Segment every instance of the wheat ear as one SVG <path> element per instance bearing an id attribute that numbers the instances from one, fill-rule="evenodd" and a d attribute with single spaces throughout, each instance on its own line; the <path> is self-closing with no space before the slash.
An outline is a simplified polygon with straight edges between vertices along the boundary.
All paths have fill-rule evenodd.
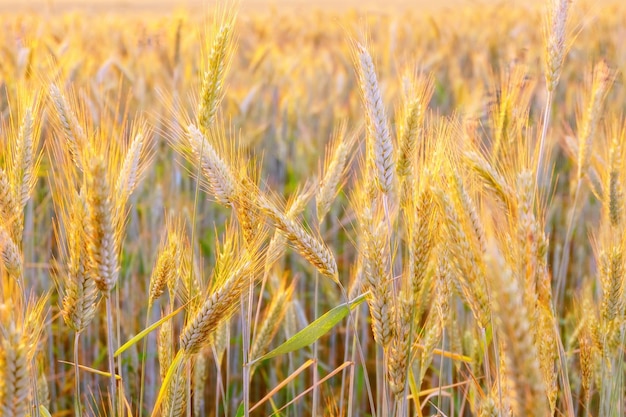
<path id="1" fill-rule="evenodd" d="M 394 151 L 386 114 L 372 58 L 364 46 L 357 44 L 359 79 L 361 93 L 365 110 L 368 129 L 368 160 L 373 162 L 377 187 L 384 194 L 389 195 L 393 187 L 395 171 Z"/>

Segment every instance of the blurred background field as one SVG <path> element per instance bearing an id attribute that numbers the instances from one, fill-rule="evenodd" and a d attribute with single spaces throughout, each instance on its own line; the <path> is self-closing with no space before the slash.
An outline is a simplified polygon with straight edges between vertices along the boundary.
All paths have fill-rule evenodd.
<path id="1" fill-rule="evenodd" d="M 521 1 L 517 0 L 443 0 L 439 1 L 429 0 L 389 0 L 385 1 L 367 0 L 341 0 L 337 1 L 325 0 L 308 1 L 304 0 L 240 0 L 240 9 L 242 13 L 265 11 L 273 8 L 307 13 L 317 9 L 340 11 L 354 8 L 363 11 L 391 12 L 399 10 L 430 11 L 440 9 L 451 9 L 459 7 L 480 7 L 484 5 L 502 4 L 511 7 L 535 7 L 544 3 L 540 0 Z M 176 9 L 201 10 L 207 6 L 212 7 L 216 5 L 215 0 L 208 1 L 196 0 L 87 0 L 83 1 L 75 0 L 0 0 L 0 11 L 15 11 L 32 10 L 43 11 L 48 10 L 59 12 L 80 10 L 90 12 L 100 11 L 115 12 L 161 12 L 165 13 Z M 595 4 L 610 4 L 613 0 L 597 0 Z"/>
<path id="2" fill-rule="evenodd" d="M 544 38 L 540 22 L 546 11 L 540 2 L 392 0 L 381 3 L 357 1 L 241 0 L 231 61 L 226 73 L 219 117 L 229 144 L 237 142 L 246 156 L 256 155 L 261 187 L 285 198 L 318 184 L 326 146 L 343 122 L 360 143 L 345 179 L 345 186 L 319 227 L 313 200 L 305 205 L 301 219 L 333 250 L 342 284 L 352 289 L 360 274 L 360 225 L 353 199 L 363 167 L 365 114 L 355 71 L 354 40 L 366 44 L 373 58 L 393 137 L 400 137 L 405 96 L 416 74 L 432 76 L 433 93 L 426 124 L 434 132 L 440 116 L 449 117 L 460 147 L 488 152 L 502 122 L 515 139 L 533 141 L 539 131 L 546 94 L 543 68 Z M 61 250 L 54 224 L 59 218 L 50 190 L 51 179 L 61 171 L 48 144 L 59 138 L 48 90 L 53 83 L 69 96 L 74 92 L 87 119 L 119 125 L 123 119 L 146 120 L 146 134 L 151 137 L 153 157 L 130 202 L 116 295 L 118 344 L 131 338 L 169 309 L 183 305 L 186 299 L 159 300 L 151 310 L 146 303 L 151 275 L 168 215 L 179 214 L 195 232 L 191 248 L 198 257 L 197 272 L 201 289 L 209 292 L 219 244 L 233 215 L 204 189 L 195 203 L 194 168 L 171 148 L 180 132 L 181 114 L 195 114 L 215 25 L 214 2 L 124 1 L 81 1 L 0 0 L 0 111 L 7 126 L 20 87 L 41 92 L 48 104 L 41 108 L 42 163 L 34 193 L 24 210 L 24 281 L 28 294 L 50 293 L 46 324 L 33 366 L 43 387 L 39 397 L 56 417 L 72 415 L 74 386 L 72 359 L 74 337 L 60 315 L 62 285 L 54 279 Z M 568 27 L 567 56 L 555 94 L 548 140 L 550 162 L 558 169 L 537 209 L 551 243 L 546 257 L 552 271 L 562 254 L 576 180 L 576 137 L 592 66 L 602 61 L 614 70 L 614 85 L 606 98 L 597 153 L 591 167 L 601 173 L 611 125 L 620 125 L 626 106 L 626 4 L 604 0 L 572 5 Z M 590 186 L 583 189 L 564 288 L 554 286 L 556 325 L 566 353 L 571 385 L 558 387 L 555 415 L 567 415 L 566 390 L 574 397 L 575 416 L 599 415 L 603 358 L 594 362 L 596 391 L 586 400 L 584 382 L 589 383 L 589 366 L 583 370 L 580 358 L 581 344 L 603 303 L 594 233 L 603 219 L 597 192 Z M 456 289 L 450 297 L 452 319 L 443 324 L 447 336 L 435 345 L 470 359 L 464 362 L 435 355 L 423 377 L 424 396 L 436 397 L 430 389 L 446 387 L 441 401 L 423 399 L 424 415 L 433 415 L 442 404 L 448 415 L 488 415 L 483 407 L 496 397 L 487 381 L 498 376 L 495 342 L 481 351 L 482 336 L 462 291 Z M 290 249 L 270 272 L 276 284 L 254 294 L 264 314 L 281 291 L 288 293 L 283 320 L 267 348 L 278 345 L 342 301 L 335 284 L 326 280 L 315 286 L 317 271 Z M 203 351 L 204 373 L 194 385 L 194 415 L 231 415 L 242 401 L 242 326 L 238 315 L 226 323 L 232 335 L 224 348 L 229 355 L 216 365 L 213 351 Z M 161 380 L 155 334 L 149 335 L 146 355 L 139 344 L 126 351 L 119 363 L 124 393 L 136 411 L 143 372 L 145 393 L 144 409 L 133 415 L 148 415 L 155 403 Z M 253 377 L 250 397 L 252 405 L 314 354 L 308 348 L 262 363 Z M 474 197 L 490 243 L 484 257 L 489 263 L 502 234 L 498 228 L 507 217 L 473 175 L 464 173 L 469 192 Z M 80 337 L 80 363 L 105 370 L 107 353 L 102 304 L 94 321 Z M 344 363 L 351 329 L 344 322 L 322 338 L 315 356 L 324 375 Z M 86 371 L 81 381 L 82 399 L 88 415 L 108 415 L 106 378 Z M 343 382 L 338 377 L 322 386 L 317 401 L 321 416 L 345 416 Z M 365 308 L 359 310 L 366 366 L 373 376 L 379 368 Z M 314 374 L 307 370 L 274 397 L 275 404 L 285 404 L 310 385 Z M 313 399 L 306 397 L 287 408 L 286 416 L 311 415 Z M 356 410 L 370 410 L 362 373 L 357 373 Z M 517 102 L 503 113 L 505 121 L 498 121 L 504 92 L 513 90 Z M 408 270 L 400 255 L 393 260 L 398 277 Z M 438 315 L 434 301 L 424 304 L 424 318 Z M 406 229 L 392 235 L 402 253 Z M 267 415 L 273 412 L 269 402 L 251 415 Z M 490 262 L 486 276 L 498 277 L 499 269 Z M 180 316 L 174 323 L 174 333 L 180 332 L 184 323 Z M 294 282 L 295 292 L 282 291 Z M 623 401 L 623 385 L 616 395 Z M 623 341 L 616 350 L 623 356 Z"/>

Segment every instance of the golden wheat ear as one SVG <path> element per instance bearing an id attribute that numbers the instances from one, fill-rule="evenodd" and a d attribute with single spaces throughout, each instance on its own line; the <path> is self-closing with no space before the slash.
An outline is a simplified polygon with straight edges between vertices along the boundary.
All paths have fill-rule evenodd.
<path id="1" fill-rule="evenodd" d="M 561 73 L 567 46 L 566 43 L 566 35 L 568 17 L 571 0 L 552 0 L 546 17 L 544 20 L 544 43 L 545 45 L 544 58 L 546 68 L 545 75 L 547 87 L 550 92 L 554 91 L 558 83 Z"/>
<path id="2" fill-rule="evenodd" d="M 332 203 L 340 190 L 340 185 L 344 179 L 348 166 L 350 153 L 356 140 L 356 136 L 350 134 L 346 135 L 345 126 L 338 129 L 332 142 L 326 153 L 324 172 L 322 178 L 316 197 L 316 205 L 318 222 L 321 224 L 329 211 Z"/>
<path id="3" fill-rule="evenodd" d="M 395 176 L 395 158 L 393 145 L 385 109 L 372 58 L 367 50 L 363 45 L 355 43 L 355 58 L 359 83 L 367 124 L 367 157 L 368 169 L 373 169 L 377 187 L 384 195 L 390 195 L 394 186 Z"/>
<path id="4" fill-rule="evenodd" d="M 214 123 L 219 105 L 223 96 L 223 89 L 224 77 L 230 63 L 234 41 L 233 35 L 234 31 L 235 15 L 225 16 L 225 21 L 220 27 L 214 37 L 210 52 L 209 51 L 206 64 L 206 69 L 203 77 L 198 110 L 197 121 L 200 130 L 206 135 Z"/>

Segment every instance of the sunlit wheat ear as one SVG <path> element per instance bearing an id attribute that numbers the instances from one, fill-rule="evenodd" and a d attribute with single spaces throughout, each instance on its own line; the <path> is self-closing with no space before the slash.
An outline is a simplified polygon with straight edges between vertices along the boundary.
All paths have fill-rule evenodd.
<path id="1" fill-rule="evenodd" d="M 434 90 L 433 78 L 429 77 L 424 79 L 417 81 L 417 85 L 413 86 L 404 104 L 401 128 L 398 136 L 399 140 L 397 166 L 397 176 L 404 177 L 413 175 L 413 162 L 421 138 L 427 107 Z"/>
<path id="2" fill-rule="evenodd" d="M 469 168 L 476 173 L 488 190 L 494 194 L 494 196 L 510 210 L 515 207 L 514 202 L 514 191 L 504 178 L 484 157 L 477 153 L 472 151 L 465 152 L 465 161 Z"/>
<path id="3" fill-rule="evenodd" d="M 353 147 L 355 140 L 355 135 L 346 135 L 344 127 L 340 129 L 336 135 L 331 146 L 327 150 L 325 160 L 325 165 L 323 177 L 316 195 L 316 201 L 317 217 L 320 224 L 322 223 L 325 216 L 328 212 L 334 199 L 339 191 L 340 184 L 344 179 L 348 162 L 350 158 L 350 153 Z"/>
<path id="4" fill-rule="evenodd" d="M 450 275 L 452 272 L 449 267 L 446 260 L 449 256 L 446 250 L 443 250 L 437 266 L 435 274 L 435 295 L 434 304 L 431 308 L 425 327 L 425 334 L 423 342 L 424 348 L 421 355 L 420 372 L 420 381 L 422 381 L 432 361 L 434 350 L 441 341 L 444 329 L 446 328 L 450 315 L 451 278 Z"/>
<path id="5" fill-rule="evenodd" d="M 516 232 L 518 243 L 519 253 L 517 256 L 521 281 L 521 285 L 524 290 L 524 302 L 529 313 L 530 320 L 534 325 L 536 318 L 537 290 L 537 280 L 540 267 L 537 255 L 538 234 L 543 232 L 539 228 L 535 218 L 533 205 L 534 199 L 534 177 L 530 171 L 526 171 L 517 175 L 518 216 L 517 217 L 518 222 Z"/>
<path id="6" fill-rule="evenodd" d="M 478 413 L 478 417 L 500 417 L 500 413 L 497 406 L 497 403 L 493 396 L 489 395 L 483 399 L 480 403 L 480 407 Z"/>
<path id="7" fill-rule="evenodd" d="M 215 148 L 201 131 L 195 125 L 189 125 L 187 131 L 187 142 L 189 146 L 195 162 L 200 164 L 202 170 L 202 174 L 206 179 L 213 194 L 219 203 L 229 206 L 234 200 L 237 188 L 237 182 L 234 174 L 231 168 L 224 159 L 219 156 Z"/>
<path id="8" fill-rule="evenodd" d="M 295 221 L 304 210 L 315 192 L 314 182 L 310 184 L 292 194 L 286 204 L 285 217 Z M 277 254 L 282 253 L 287 242 L 285 235 L 281 231 L 277 230 L 272 237 L 268 246 L 268 253 L 273 253 Z M 265 268 L 267 273 L 272 266 L 272 263 L 266 262 Z"/>
<path id="9" fill-rule="evenodd" d="M 45 363 L 45 356 L 40 349 L 37 354 L 35 361 L 36 370 L 33 371 L 37 373 L 35 387 L 31 387 L 30 397 L 29 401 L 34 401 L 35 394 L 40 404 L 50 410 L 50 390 L 47 378 Z"/>
<path id="10" fill-rule="evenodd" d="M 202 291 L 200 283 L 201 275 L 200 265 L 198 263 L 198 257 L 193 255 L 191 243 L 185 236 L 180 242 L 180 272 L 175 276 L 170 276 L 177 279 L 168 280 L 167 285 L 170 295 L 170 302 L 175 299 L 176 294 L 182 294 L 182 302 L 186 303 L 186 309 L 189 315 L 195 313 L 204 300 L 201 297 Z"/>
<path id="11" fill-rule="evenodd" d="M 549 8 L 547 17 L 544 21 L 544 39 L 545 44 L 544 59 L 546 67 L 545 75 L 547 87 L 550 92 L 554 91 L 559 80 L 566 50 L 566 30 L 568 14 L 571 0 L 552 0 Z"/>
<path id="12" fill-rule="evenodd" d="M 394 323 L 395 329 L 389 348 L 388 380 L 392 392 L 398 397 L 402 396 L 405 390 L 407 371 L 411 354 L 410 349 L 410 333 L 413 317 L 413 302 L 409 295 L 401 291 L 396 300 L 396 311 Z"/>
<path id="13" fill-rule="evenodd" d="M 579 356 L 581 379 L 582 395 L 586 404 L 588 405 L 591 397 L 594 380 L 595 357 L 596 355 L 594 343 L 589 324 L 585 322 L 581 331 L 578 336 L 579 352 Z"/>
<path id="14" fill-rule="evenodd" d="M 433 189 L 444 218 L 447 232 L 446 243 L 453 262 L 459 272 L 451 274 L 454 284 L 465 299 L 481 327 L 486 327 L 490 320 L 490 305 L 488 301 L 485 277 L 485 265 L 476 248 L 475 240 L 471 235 L 464 219 L 464 214 L 459 212 L 452 199 L 440 189 Z"/>
<path id="15" fill-rule="evenodd" d="M 504 161 L 508 158 L 514 157 L 519 148 L 517 139 L 522 133 L 529 123 L 529 110 L 534 84 L 528 78 L 527 69 L 519 64 L 513 67 L 501 70 L 501 76 L 492 93 L 496 99 L 490 110 L 490 116 L 494 139 L 490 152 L 491 161 Z M 479 136 L 473 121 L 466 121 L 467 137 L 474 138 Z"/>
<path id="16" fill-rule="evenodd" d="M 8 306 L 12 311 L 6 311 L 7 305 L 0 306 L 0 363 L 1 367 L 0 374 L 0 415 L 21 417 L 26 416 L 30 405 L 28 398 L 31 387 L 31 377 L 34 364 L 34 358 L 38 348 L 46 314 L 45 307 L 49 298 L 45 295 L 35 301 L 31 300 L 27 303 L 25 311 L 21 311 L 21 307 L 14 305 Z"/>
<path id="17" fill-rule="evenodd" d="M 30 196 L 31 192 L 34 187 L 36 179 L 34 172 L 36 167 L 35 142 L 37 133 L 33 114 L 31 109 L 27 108 L 24 113 L 14 147 L 15 157 L 13 164 L 12 170 L 14 177 L 13 181 L 14 185 L 14 193 L 21 208 L 24 207 Z"/>
<path id="18" fill-rule="evenodd" d="M 237 307 L 243 292 L 247 287 L 248 282 L 246 275 L 250 265 L 247 263 L 242 265 L 236 270 L 232 271 L 230 277 L 218 288 L 208 295 L 204 302 L 199 308 L 195 315 L 188 323 L 183 330 L 180 337 L 180 347 L 186 354 L 191 355 L 198 353 L 200 350 L 207 346 L 211 336 L 218 326 L 221 321 L 228 319 Z"/>
<path id="19" fill-rule="evenodd" d="M 0 225 L 0 249 L 3 263 L 8 275 L 18 280 L 22 277 L 23 267 L 22 254 L 17 245 L 6 230 Z"/>
<path id="20" fill-rule="evenodd" d="M 182 250 L 182 244 L 179 232 L 177 226 L 168 226 L 168 230 L 167 237 L 161 243 L 155 266 L 152 272 L 149 287 L 149 296 L 148 305 L 151 306 L 163 293 L 170 282 L 175 282 L 178 278 L 180 273 Z M 183 277 L 184 280 L 189 277 Z"/>
<path id="21" fill-rule="evenodd" d="M 310 263 L 317 268 L 319 272 L 337 282 L 338 282 L 338 272 L 336 262 L 334 256 L 330 250 L 321 240 L 313 236 L 300 224 L 296 221 L 287 217 L 268 196 L 252 189 L 248 193 L 254 201 L 244 201 L 241 203 L 255 206 L 270 219 L 276 228 L 282 232 L 290 243 L 295 249 L 301 255 Z"/>
<path id="22" fill-rule="evenodd" d="M 18 205 L 17 198 L 13 192 L 9 178 L 5 170 L 0 167 L 0 221 L 7 226 L 12 224 L 16 218 L 18 211 Z"/>
<path id="23" fill-rule="evenodd" d="M 209 359 L 206 352 L 202 352 L 196 356 L 193 362 L 192 388 L 193 406 L 193 410 L 194 416 L 198 417 L 205 415 L 206 411 L 204 410 L 205 406 L 205 396 L 204 392 L 206 388 L 209 377 L 208 371 Z"/>
<path id="24" fill-rule="evenodd" d="M 624 291 L 624 277 L 625 269 L 623 253 L 623 248 L 621 244 L 617 244 L 606 248 L 600 255 L 599 264 L 600 280 L 602 287 L 603 293 L 601 309 L 601 317 L 605 323 L 611 322 L 622 314 L 624 301 L 623 295 Z"/>
<path id="25" fill-rule="evenodd" d="M 171 320 L 167 320 L 160 326 L 158 335 L 157 346 L 157 353 L 159 364 L 159 373 L 161 383 L 165 378 L 166 374 L 173 360 L 173 347 L 172 324 Z M 171 382 L 168 390 L 165 396 L 163 408 L 163 415 L 166 416 L 172 415 L 181 416 L 185 405 L 185 383 L 184 378 L 180 376 L 181 370 L 179 370 Z"/>
<path id="26" fill-rule="evenodd" d="M 261 249 L 264 239 L 263 235 L 250 244 L 245 245 L 233 229 L 228 229 L 225 233 L 224 244 L 220 246 L 211 286 L 205 294 L 198 297 L 201 303 L 191 312 L 191 316 L 180 335 L 180 347 L 187 356 L 195 354 L 209 345 L 218 326 L 224 321 L 229 319 L 239 306 L 241 297 L 249 288 L 250 279 L 254 279 L 266 255 Z"/>
<path id="27" fill-rule="evenodd" d="M 1 341 L 2 352 L 1 352 L 4 369 L 3 379 L 0 383 L 0 413 L 4 416 L 25 416 L 28 408 L 28 403 L 27 399 L 29 390 L 29 360 L 26 348 L 17 330 L 9 330 L 8 334 L 3 337 Z"/>
<path id="28" fill-rule="evenodd" d="M 88 219 L 86 229 L 88 241 L 89 268 L 96 285 L 100 291 L 106 294 L 113 289 L 118 279 L 119 267 L 118 241 L 119 237 L 116 228 L 116 213 L 108 174 L 104 160 L 100 157 L 94 156 L 89 163 L 87 178 L 87 193 L 86 198 L 88 210 Z"/>
<path id="29" fill-rule="evenodd" d="M 608 214 L 609 220 L 612 227 L 619 227 L 622 220 L 624 209 L 624 197 L 622 173 L 623 163 L 623 144 L 626 137 L 626 129 L 619 129 L 611 141 L 609 152 L 609 162 L 608 183 L 605 188 L 608 188 L 608 202 L 606 197 L 604 198 L 605 210 Z"/>
<path id="30" fill-rule="evenodd" d="M 407 217 L 409 250 L 409 267 L 410 285 L 413 299 L 415 303 L 414 310 L 414 316 L 416 320 L 420 320 L 423 311 L 427 302 L 426 299 L 429 291 L 429 285 L 427 277 L 432 251 L 437 239 L 436 216 L 436 205 L 434 201 L 434 196 L 429 188 L 425 188 L 419 192 L 415 200 L 412 200 L 405 210 L 405 216 Z"/>
<path id="31" fill-rule="evenodd" d="M 198 124 L 202 132 L 206 135 L 214 122 L 218 107 L 223 95 L 223 90 L 224 76 L 229 63 L 229 55 L 233 45 L 233 34 L 234 18 L 232 17 L 221 26 L 214 39 L 211 50 L 208 57 L 207 67 L 203 76 L 198 113 Z"/>
<path id="32" fill-rule="evenodd" d="M 186 411 L 187 399 L 187 381 L 184 367 L 179 367 L 175 372 L 175 374 L 170 382 L 169 388 L 167 392 L 167 396 L 164 403 L 163 416 L 180 417 L 184 415 Z"/>
<path id="33" fill-rule="evenodd" d="M 551 305 L 539 305 L 538 309 L 536 325 L 537 326 L 536 337 L 536 345 L 539 358 L 539 362 L 540 370 L 548 399 L 551 415 L 555 414 L 558 395 L 558 363 L 559 357 L 557 341 L 555 331 L 556 322 Z"/>
<path id="34" fill-rule="evenodd" d="M 159 365 L 159 373 L 161 383 L 164 379 L 173 359 L 173 346 L 172 325 L 171 320 L 165 320 L 159 328 L 157 343 L 157 353 Z"/>
<path id="35" fill-rule="evenodd" d="M 473 200 L 467 191 L 466 187 L 461 176 L 458 172 L 455 171 L 450 174 L 450 180 L 455 190 L 455 195 L 461 211 L 465 213 L 469 219 L 469 223 L 477 240 L 479 252 L 484 253 L 487 247 L 485 231 L 476 206 Z"/>
<path id="36" fill-rule="evenodd" d="M 578 140 L 579 144 L 578 155 L 578 179 L 580 180 L 585 174 L 589 166 L 593 150 L 592 145 L 596 135 L 597 126 L 602 112 L 602 108 L 604 100 L 613 81 L 613 74 L 604 61 L 600 61 L 593 69 L 591 88 L 589 94 L 589 98 L 578 126 L 579 126 Z"/>
<path id="37" fill-rule="evenodd" d="M 62 281 L 66 284 L 61 310 L 64 320 L 69 327 L 77 332 L 82 332 L 94 318 L 96 312 L 98 291 L 88 271 L 85 226 L 87 211 L 82 196 L 77 195 L 69 208 L 68 213 L 62 216 L 66 231 L 67 252 L 66 259 L 66 270 Z M 61 207 L 59 211 L 63 212 Z"/>
<path id="38" fill-rule="evenodd" d="M 392 285 L 391 256 L 389 244 L 388 226 L 382 221 L 383 215 L 380 210 L 376 213 L 372 213 L 367 203 L 357 208 L 360 218 L 362 234 L 364 240 L 363 245 L 364 279 L 363 286 L 365 290 L 370 292 L 368 302 L 372 324 L 372 330 L 376 343 L 385 348 L 389 345 L 394 332 L 393 321 L 394 294 Z"/>
<path id="39" fill-rule="evenodd" d="M 365 47 L 356 43 L 356 49 L 359 81 L 366 117 L 368 132 L 367 136 L 368 166 L 375 170 L 375 176 L 377 187 L 382 193 L 389 195 L 393 188 L 395 173 L 394 151 L 383 101 L 372 59 Z"/>
<path id="40" fill-rule="evenodd" d="M 137 132 L 134 136 L 129 147 L 122 163 L 121 169 L 114 188 L 117 198 L 118 203 L 122 210 L 128 200 L 129 196 L 133 193 L 140 178 L 143 170 L 146 165 L 146 159 L 144 156 L 146 151 L 145 147 L 147 139 L 141 132 Z"/>
<path id="41" fill-rule="evenodd" d="M 495 296 L 498 325 L 505 346 L 507 375 L 513 384 L 513 391 L 515 400 L 513 403 L 515 415 L 548 415 L 549 409 L 545 387 L 540 372 L 537 353 L 532 337 L 532 333 L 527 311 L 522 298 L 518 280 L 505 266 L 500 265 L 500 273 L 497 279 L 497 288 Z"/>
<path id="42" fill-rule="evenodd" d="M 76 116 L 65 97 L 56 85 L 52 84 L 50 87 L 50 96 L 55 109 L 58 120 L 63 131 L 64 139 L 70 154 L 71 159 L 79 171 L 83 172 L 85 163 L 83 153 L 84 147 L 87 142 L 87 138 L 83 129 Z"/>

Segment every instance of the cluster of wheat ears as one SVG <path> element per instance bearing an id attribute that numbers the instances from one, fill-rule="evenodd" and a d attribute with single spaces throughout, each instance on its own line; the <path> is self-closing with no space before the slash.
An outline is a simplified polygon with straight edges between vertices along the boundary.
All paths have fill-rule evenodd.
<path id="1" fill-rule="evenodd" d="M 0 416 L 132 415 L 191 416 L 219 415 L 408 416 L 622 416 L 626 411 L 624 379 L 626 246 L 625 191 L 626 122 L 622 115 L 626 98 L 620 81 L 626 57 L 623 41 L 626 13 L 617 8 L 604 11 L 595 30 L 588 11 L 574 24 L 571 0 L 555 0 L 544 10 L 492 8 L 451 12 L 417 21 L 410 15 L 373 21 L 347 14 L 338 25 L 324 15 L 240 17 L 229 8 L 189 36 L 186 17 L 166 23 L 162 32 L 132 20 L 122 24 L 79 15 L 60 18 L 61 26 L 31 16 L 14 20 L 3 34 L 0 175 Z M 413 45 L 418 52 L 401 65 L 392 56 Z M 348 35 L 358 25 L 370 28 L 367 36 Z M 305 22 L 322 29 L 303 31 Z M 330 134 L 325 153 L 317 152 Z M 543 27 L 532 24 L 541 15 Z"/>

